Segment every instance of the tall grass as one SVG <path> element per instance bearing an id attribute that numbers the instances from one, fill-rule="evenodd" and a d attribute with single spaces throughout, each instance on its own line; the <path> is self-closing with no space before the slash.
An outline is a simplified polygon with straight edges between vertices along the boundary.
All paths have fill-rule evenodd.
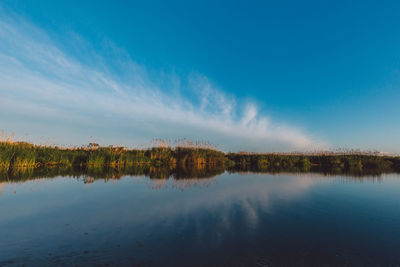
<path id="1" fill-rule="evenodd" d="M 186 141 L 178 141 L 179 146 L 171 147 L 168 142 L 162 141 L 159 146 L 146 149 L 129 149 L 114 146 L 102 147 L 92 143 L 87 147 L 69 148 L 35 145 L 27 142 L 0 141 L 0 169 L 7 171 L 21 167 L 56 166 L 72 167 L 105 166 L 111 166 L 115 168 L 125 168 L 130 166 L 145 165 L 157 167 L 154 172 L 157 177 L 160 167 L 170 171 L 177 167 L 190 173 L 192 169 L 194 174 L 203 172 L 206 166 L 222 167 L 231 171 L 267 171 L 271 172 L 284 171 L 315 171 L 331 173 L 367 173 L 400 172 L 400 156 L 383 156 L 376 153 L 363 153 L 356 151 L 352 151 L 345 153 L 335 153 L 329 152 L 304 154 L 300 153 L 271 153 L 267 154 L 245 153 L 226 153 L 219 151 L 207 143 L 194 143 Z"/>
<path id="2" fill-rule="evenodd" d="M 73 148 L 62 148 L 54 146 L 41 146 L 23 142 L 18 142 L 2 141 L 0 144 L 0 168 L 6 170 L 19 167 L 31 167 L 55 165 L 66 166 L 108 166 L 123 167 L 141 164 L 147 164 L 153 166 L 174 166 L 178 164 L 185 166 L 199 166 L 205 164 L 224 164 L 227 158 L 223 152 L 217 151 L 210 148 L 190 147 L 155 147 L 143 150 L 139 149 L 127 149 L 123 147 L 116 147 L 112 146 L 106 147 L 101 147 L 91 144 L 87 147 Z"/>
<path id="3" fill-rule="evenodd" d="M 295 171 L 316 171 L 330 173 L 369 173 L 400 172 L 400 157 L 396 156 L 381 156 L 374 153 L 360 153 L 324 153 L 302 154 L 296 153 L 292 154 L 276 153 L 265 154 L 245 153 L 231 153 L 227 154 L 228 159 L 234 163 L 230 169 L 237 170 L 266 171 L 278 171 L 282 170 Z"/>

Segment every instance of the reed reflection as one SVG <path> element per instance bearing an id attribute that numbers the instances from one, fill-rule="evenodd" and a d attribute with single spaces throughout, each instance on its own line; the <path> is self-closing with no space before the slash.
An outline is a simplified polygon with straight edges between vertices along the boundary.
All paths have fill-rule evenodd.
<path id="1" fill-rule="evenodd" d="M 262 173 L 267 174 L 303 174 L 310 173 L 318 174 L 323 177 L 328 177 L 344 176 L 347 180 L 361 181 L 367 179 L 373 179 L 379 181 L 381 176 L 388 173 L 377 170 L 360 171 L 359 169 L 353 171 L 331 168 L 327 169 L 315 168 L 311 168 L 307 170 L 291 169 L 271 169 L 265 170 L 257 168 L 245 167 L 226 167 L 222 165 L 178 165 L 174 167 L 157 167 L 146 165 L 137 165 L 121 168 L 113 166 L 89 166 L 85 167 L 79 166 L 60 167 L 62 166 L 44 167 L 27 167 L 13 168 L 7 171 L 0 169 L 0 182 L 20 182 L 42 178 L 68 177 L 81 178 L 86 177 L 83 182 L 89 183 L 98 179 L 111 180 L 118 180 L 125 176 L 144 176 L 153 179 L 168 179 L 171 177 L 177 180 L 181 179 L 200 178 L 209 178 L 220 175 L 225 172 L 243 174 L 241 175 Z"/>

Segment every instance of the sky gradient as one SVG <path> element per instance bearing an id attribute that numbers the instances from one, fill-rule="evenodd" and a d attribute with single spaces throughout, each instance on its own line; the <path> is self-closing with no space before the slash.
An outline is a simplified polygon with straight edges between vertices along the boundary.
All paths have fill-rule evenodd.
<path id="1" fill-rule="evenodd" d="M 153 138 L 183 138 L 212 141 L 225 151 L 251 150 L 256 151 L 283 151 L 346 148 L 372 149 L 400 153 L 400 18 L 400 4 L 396 1 L 218 1 L 168 1 L 146 1 L 146 4 L 122 1 L 0 1 L 0 128 L 19 137 L 27 133 L 31 141 L 38 143 L 49 137 L 56 144 L 81 145 L 90 142 L 90 135 L 100 144 L 120 144 L 128 146 L 146 144 Z"/>

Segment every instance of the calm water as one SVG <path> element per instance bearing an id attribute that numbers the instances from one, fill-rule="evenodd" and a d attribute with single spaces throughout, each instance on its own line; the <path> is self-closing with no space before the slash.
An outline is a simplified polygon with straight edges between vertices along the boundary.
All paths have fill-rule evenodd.
<path id="1" fill-rule="evenodd" d="M 358 178 L 312 174 L 232 174 L 224 173 L 211 178 L 193 179 L 152 179 L 142 176 L 124 176 L 117 180 L 93 179 L 86 177 L 54 177 L 15 182 L 4 180 L 0 184 L 0 265 L 57 266 L 117 265 L 186 266 L 208 265 L 223 266 L 269 266 L 356 265 L 395 266 L 400 264 L 400 176 L 396 174 L 387 174 L 377 178 L 370 177 Z"/>

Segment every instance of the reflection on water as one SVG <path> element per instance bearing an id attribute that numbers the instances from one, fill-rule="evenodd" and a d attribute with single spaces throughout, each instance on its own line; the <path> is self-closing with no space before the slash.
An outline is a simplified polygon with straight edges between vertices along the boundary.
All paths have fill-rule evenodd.
<path id="1" fill-rule="evenodd" d="M 378 176 L 338 176 L 315 173 L 230 173 L 213 169 L 189 169 L 171 170 L 146 168 L 121 170 L 109 168 L 97 169 L 78 169 L 52 168 L 21 171 L 17 174 L 8 174 L 1 179 L 0 187 L 3 191 L 0 200 L 0 265 L 79 265 L 130 265 L 134 264 L 156 266 L 198 265 L 259 266 L 365 265 L 400 265 L 400 177 L 397 173 Z"/>
<path id="2" fill-rule="evenodd" d="M 78 166 L 70 167 L 57 167 L 25 168 L 20 168 L 12 169 L 9 171 L 0 170 L 0 181 L 4 180 L 9 181 L 24 181 L 44 177 L 49 178 L 61 176 L 70 176 L 77 177 L 84 176 L 91 177 L 93 181 L 97 179 L 115 180 L 127 175 L 138 176 L 144 175 L 150 178 L 165 179 L 172 177 L 176 179 L 193 178 L 204 178 L 213 177 L 224 172 L 225 170 L 223 166 L 215 166 L 203 165 L 201 168 L 197 167 L 190 168 L 185 166 L 181 166 L 172 168 L 162 167 L 154 167 L 146 165 L 134 165 L 134 166 L 123 168 L 116 168 L 111 166 L 91 167 L 82 167 Z M 90 183 L 90 178 L 85 181 Z"/>
<path id="3" fill-rule="evenodd" d="M 92 167 L 82 167 L 78 166 L 70 167 L 59 167 L 21 168 L 11 169 L 7 171 L 0 169 L 0 181 L 23 181 L 46 177 L 51 178 L 60 176 L 77 177 L 85 176 L 84 183 L 90 183 L 97 179 L 113 180 L 117 180 L 126 175 L 137 176 L 145 176 L 154 179 L 167 179 L 171 177 L 177 180 L 191 178 L 208 178 L 217 176 L 227 171 L 230 173 L 238 173 L 241 175 L 250 175 L 263 173 L 256 170 L 239 168 L 230 168 L 226 169 L 222 166 L 210 165 L 204 165 L 197 167 L 178 166 L 173 168 L 161 167 L 155 167 L 147 165 L 136 165 L 123 168 L 118 168 L 110 166 Z M 337 172 L 333 169 L 326 170 L 320 169 L 312 169 L 308 172 L 301 172 L 290 170 L 280 169 L 273 172 L 263 172 L 269 174 L 298 174 L 305 173 L 309 174 L 313 173 L 327 177 L 336 177 L 341 175 L 346 177 L 346 179 L 362 181 L 368 179 L 380 180 L 384 173 L 376 171 L 358 172 L 346 173 L 348 172 Z"/>

